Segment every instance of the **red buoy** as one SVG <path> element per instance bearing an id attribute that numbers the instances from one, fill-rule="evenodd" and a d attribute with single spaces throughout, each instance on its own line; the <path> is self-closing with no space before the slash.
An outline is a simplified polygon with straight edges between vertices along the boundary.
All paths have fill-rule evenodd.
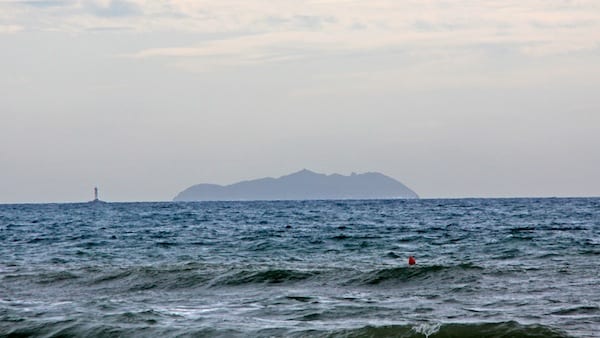
<path id="1" fill-rule="evenodd" d="M 413 256 L 409 256 L 408 260 L 408 264 L 411 265 L 415 265 L 416 263 L 416 261 L 414 257 Z"/>

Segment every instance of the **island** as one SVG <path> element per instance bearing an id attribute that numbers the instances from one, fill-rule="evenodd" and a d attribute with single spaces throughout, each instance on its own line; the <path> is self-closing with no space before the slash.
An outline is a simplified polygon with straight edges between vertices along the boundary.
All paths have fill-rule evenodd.
<path id="1" fill-rule="evenodd" d="M 326 200 L 349 199 L 415 199 L 420 198 L 416 193 L 400 182 L 388 176 L 375 172 L 357 174 L 353 173 L 347 176 L 337 174 L 325 175 L 305 169 L 304 170 L 277 178 L 266 178 L 244 181 L 224 186 L 215 184 L 200 184 L 194 185 L 184 190 L 175 196 L 174 201 L 232 201 L 255 200 Z"/>

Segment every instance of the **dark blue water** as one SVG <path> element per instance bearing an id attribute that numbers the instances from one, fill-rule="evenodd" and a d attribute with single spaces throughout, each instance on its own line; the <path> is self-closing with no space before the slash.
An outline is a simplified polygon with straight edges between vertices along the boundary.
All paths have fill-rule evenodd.
<path id="1" fill-rule="evenodd" d="M 233 336 L 322 337 L 600 337 L 600 199 L 590 199 L 507 199 L 249 202 L 0 205 L 0 336 L 81 337 L 137 336 L 142 337 Z M 418 265 L 407 266 L 408 255 L 415 255 Z"/>

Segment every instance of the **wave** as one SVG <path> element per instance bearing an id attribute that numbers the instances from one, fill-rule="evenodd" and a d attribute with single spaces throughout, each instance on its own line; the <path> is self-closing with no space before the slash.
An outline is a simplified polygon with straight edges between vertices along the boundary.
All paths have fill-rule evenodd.
<path id="1" fill-rule="evenodd" d="M 384 283 L 417 281 L 422 281 L 428 279 L 436 279 L 436 277 L 447 278 L 454 278 L 466 272 L 483 270 L 483 268 L 470 263 L 451 266 L 438 265 L 426 266 L 400 267 L 379 269 L 364 273 L 361 276 L 351 281 L 355 283 L 358 282 L 362 284 L 373 285 Z"/>
<path id="2" fill-rule="evenodd" d="M 319 269 L 295 269 L 276 267 L 238 266 L 230 267 L 212 264 L 189 263 L 180 265 L 134 266 L 117 268 L 111 267 L 91 267 L 58 271 L 42 272 L 12 273 L 3 277 L 3 282 L 19 284 L 28 283 L 45 287 L 68 287 L 78 289 L 105 289 L 115 292 L 123 292 L 155 289 L 160 290 L 176 290 L 202 288 L 234 287 L 255 284 L 284 284 L 317 282 L 344 286 L 373 287 L 381 284 L 387 286 L 415 281 L 422 283 L 436 283 L 454 280 L 473 281 L 482 274 L 483 268 L 471 263 L 447 266 L 442 265 L 383 268 L 362 271 L 351 268 L 339 268 L 323 267 Z"/>
<path id="3" fill-rule="evenodd" d="M 125 315 L 129 318 L 123 323 L 109 323 L 89 322 L 78 320 L 68 320 L 40 323 L 23 323 L 9 328 L 0 325 L 0 337 L 43 337 L 47 336 L 56 337 L 115 337 L 119 336 L 136 337 L 161 336 L 165 338 L 170 337 L 193 337 L 197 336 L 208 337 L 294 337 L 298 338 L 307 337 L 350 338 L 366 337 L 441 338 L 461 337 L 466 338 L 506 338 L 511 337 L 534 338 L 565 338 L 572 337 L 565 332 L 551 327 L 540 325 L 524 325 L 514 321 L 494 323 L 474 323 L 464 324 L 460 323 L 438 324 L 367 326 L 359 328 L 327 330 L 294 330 L 284 327 L 242 332 L 238 330 L 207 327 L 197 327 L 165 326 L 155 322 L 158 316 L 154 314 L 138 313 Z M 140 320 L 134 320 L 138 315 Z"/>
<path id="4" fill-rule="evenodd" d="M 162 327 L 155 325 L 152 321 L 134 324 L 130 323 L 122 324 L 101 324 L 70 320 L 51 323 L 38 323 L 27 326 L 21 325 L 17 327 L 11 327 L 7 328 L 0 326 L 0 338 L 27 337 L 86 337 L 91 338 L 100 337 L 104 338 L 109 337 L 161 337 L 165 338 L 170 337 L 241 337 L 246 336 L 238 331 L 210 328 L 184 329 L 172 327 Z"/>
<path id="5" fill-rule="evenodd" d="M 508 322 L 492 323 L 456 324 L 423 324 L 414 326 L 408 325 L 394 325 L 378 327 L 369 326 L 361 328 L 348 330 L 344 330 L 333 333 L 325 334 L 322 336 L 351 338 L 356 337 L 388 337 L 417 338 L 427 337 L 432 338 L 448 338 L 452 337 L 471 338 L 500 338 L 504 337 L 541 338 L 557 338 L 570 337 L 568 334 L 560 330 L 540 325 L 523 325 L 513 321 Z"/>
<path id="6" fill-rule="evenodd" d="M 227 285 L 231 286 L 233 285 L 254 284 L 259 283 L 276 284 L 299 281 L 308 279 L 319 274 L 319 271 L 307 271 L 283 269 L 270 269 L 266 270 L 244 270 L 232 273 L 216 280 L 211 286 Z"/>
<path id="7" fill-rule="evenodd" d="M 585 305 L 583 306 L 575 307 L 564 309 L 562 309 L 551 312 L 551 314 L 555 315 L 566 316 L 572 315 L 589 314 L 595 314 L 600 313 L 600 307 L 596 306 L 591 306 Z"/>

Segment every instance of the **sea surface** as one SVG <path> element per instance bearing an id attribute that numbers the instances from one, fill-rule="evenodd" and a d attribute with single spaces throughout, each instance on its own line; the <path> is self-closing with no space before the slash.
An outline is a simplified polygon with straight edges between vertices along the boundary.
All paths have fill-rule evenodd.
<path id="1" fill-rule="evenodd" d="M 24 205 L 0 205 L 0 337 L 421 337 L 600 337 L 600 198 L 546 199 L 490 199 L 319 201 L 162 203 L 100 203 Z M 406 260 L 413 254 L 418 264 L 409 267 Z"/>

